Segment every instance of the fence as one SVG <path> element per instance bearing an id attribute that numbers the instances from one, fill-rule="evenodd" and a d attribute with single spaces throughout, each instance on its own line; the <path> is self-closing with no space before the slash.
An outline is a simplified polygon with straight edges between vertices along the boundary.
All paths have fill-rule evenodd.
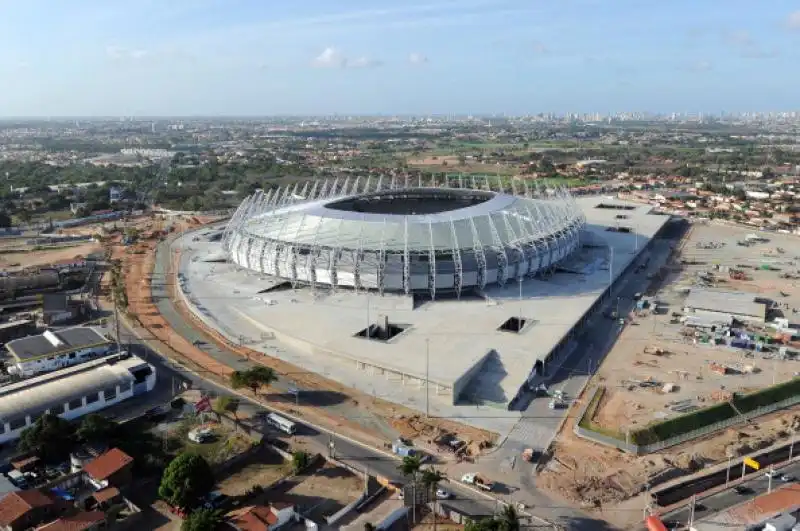
<path id="1" fill-rule="evenodd" d="M 603 391 L 603 387 L 597 387 L 582 407 L 576 421 L 574 432 L 580 437 L 597 443 L 616 448 L 635 455 L 644 455 L 662 450 L 730 427 L 773 412 L 800 404 L 800 394 L 778 402 L 761 407 L 735 417 L 701 427 L 695 430 L 671 437 L 654 443 L 639 445 L 580 426 L 589 407 L 598 393 Z"/>

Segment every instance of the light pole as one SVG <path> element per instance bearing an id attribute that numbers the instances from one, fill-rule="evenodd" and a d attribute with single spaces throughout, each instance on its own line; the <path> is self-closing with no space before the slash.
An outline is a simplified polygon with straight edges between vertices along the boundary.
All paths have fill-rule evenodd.
<path id="1" fill-rule="evenodd" d="M 426 417 L 429 417 L 429 338 L 425 338 L 426 348 L 426 365 L 425 386 L 426 384 L 425 392 L 426 396 L 425 397 Z"/>
<path id="2" fill-rule="evenodd" d="M 790 462 L 792 460 L 793 452 L 793 448 L 795 440 L 796 432 L 793 428 L 792 431 L 792 436 L 789 451 L 789 456 L 788 458 Z"/>

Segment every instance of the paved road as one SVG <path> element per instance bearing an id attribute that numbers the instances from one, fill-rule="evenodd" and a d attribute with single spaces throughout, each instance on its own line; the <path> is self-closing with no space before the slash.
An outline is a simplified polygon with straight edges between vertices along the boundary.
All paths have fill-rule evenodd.
<path id="1" fill-rule="evenodd" d="M 176 387 L 183 382 L 190 382 L 192 388 L 202 390 L 212 395 L 227 395 L 234 394 L 231 390 L 204 379 L 181 366 L 163 357 L 137 339 L 132 331 L 123 326 L 122 333 L 131 352 L 147 360 L 154 365 L 159 373 L 160 389 L 149 399 L 140 403 L 129 401 L 119 405 L 119 413 L 114 412 L 118 418 L 130 418 L 145 411 L 157 403 L 162 403 L 170 398 L 173 382 Z M 403 484 L 406 480 L 397 468 L 399 461 L 381 452 L 355 443 L 348 439 L 306 424 L 300 423 L 296 435 L 297 439 L 305 443 L 315 451 L 326 453 L 332 441 L 335 457 L 358 469 L 365 470 L 374 475 L 379 475 Z M 447 487 L 456 497 L 451 503 L 467 514 L 481 515 L 494 514 L 496 507 L 496 502 L 459 485 L 455 482 L 449 482 Z M 273 411 L 252 400 L 245 395 L 238 394 L 241 400 L 239 408 L 243 417 L 261 418 L 265 413 Z M 291 437 L 262 426 L 259 430 L 269 433 L 271 437 L 285 440 L 292 443 Z"/>
<path id="2" fill-rule="evenodd" d="M 650 281 L 646 277 L 660 268 L 669 254 L 669 242 L 658 240 L 654 243 L 654 249 L 648 253 L 650 257 L 648 268 L 636 274 L 634 264 L 632 270 L 618 280 L 612 295 L 589 324 L 584 329 L 583 333 L 575 339 L 574 347 L 557 362 L 558 367 L 553 374 L 542 378 L 551 391 L 558 389 L 564 391 L 567 397 L 575 397 L 614 345 L 622 329 L 617 320 L 611 320 L 603 315 L 616 306 L 620 315 L 626 315 L 635 308 L 634 294 L 645 290 Z M 525 447 L 544 452 L 555 435 L 566 410 L 550 410 L 548 397 L 529 398 L 530 402 L 522 417 L 494 457 L 495 463 L 499 462 L 499 467 L 503 474 L 514 478 L 511 482 L 522 486 L 530 495 L 526 498 L 522 492 L 518 498 L 531 504 L 539 504 L 541 500 L 534 498 L 535 482 L 530 466 L 519 458 Z M 637 263 L 642 263 L 648 257 L 640 256 Z"/>
<path id="3" fill-rule="evenodd" d="M 695 509 L 694 521 L 707 518 L 711 515 L 752 499 L 767 492 L 769 485 L 769 481 L 764 473 L 757 473 L 752 480 L 745 481 L 742 485 L 752 490 L 746 494 L 738 494 L 731 488 L 709 497 L 698 500 Z M 672 522 L 681 526 L 687 525 L 690 519 L 691 507 L 688 505 L 680 509 L 662 516 L 663 522 Z M 796 463 L 781 469 L 775 469 L 783 474 L 787 474 L 795 478 L 800 477 L 800 463 Z M 785 483 L 773 478 L 772 485 L 773 489 L 779 487 Z"/>

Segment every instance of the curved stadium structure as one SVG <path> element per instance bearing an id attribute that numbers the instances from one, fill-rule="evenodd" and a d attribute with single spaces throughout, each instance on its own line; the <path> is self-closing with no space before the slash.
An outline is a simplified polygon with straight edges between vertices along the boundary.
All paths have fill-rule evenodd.
<path id="1" fill-rule="evenodd" d="M 585 223 L 585 217 L 570 195 L 563 189 L 527 189 L 519 194 L 502 189 L 492 190 L 487 179 L 479 190 L 473 178 L 468 188 L 463 181 L 450 179 L 441 186 L 392 182 L 387 187 L 380 178 L 374 186 L 371 180 L 348 179 L 289 188 L 257 192 L 244 200 L 230 221 L 223 235 L 223 246 L 232 261 L 244 268 L 285 279 L 294 285 L 301 284 L 394 292 L 436 295 L 444 292 L 460 296 L 462 292 L 484 288 L 488 284 L 500 284 L 550 270 L 579 246 L 579 234 Z"/>

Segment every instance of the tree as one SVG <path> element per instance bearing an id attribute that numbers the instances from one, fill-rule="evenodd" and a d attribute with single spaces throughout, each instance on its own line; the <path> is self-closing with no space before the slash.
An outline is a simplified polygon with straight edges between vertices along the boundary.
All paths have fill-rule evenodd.
<path id="1" fill-rule="evenodd" d="M 44 414 L 32 426 L 22 431 L 17 446 L 20 451 L 25 452 L 33 451 L 41 459 L 46 462 L 59 462 L 68 456 L 75 441 L 75 427 L 68 421 L 52 414 Z"/>
<path id="2" fill-rule="evenodd" d="M 304 451 L 301 450 L 293 452 L 292 457 L 292 468 L 294 473 L 297 474 L 299 473 L 309 466 L 310 462 L 310 455 Z"/>
<path id="3" fill-rule="evenodd" d="M 230 381 L 234 389 L 245 387 L 249 387 L 255 396 L 260 387 L 269 385 L 278 379 L 277 375 L 272 368 L 263 366 L 258 366 L 244 371 L 235 371 L 231 374 Z"/>
<path id="4" fill-rule="evenodd" d="M 429 468 L 422 471 L 421 480 L 429 496 L 429 500 L 433 499 L 438 506 L 438 497 L 436 494 L 440 483 L 447 480 L 446 476 L 439 471 L 433 468 Z M 438 510 L 434 512 L 434 531 L 436 528 Z"/>
<path id="5" fill-rule="evenodd" d="M 31 211 L 28 209 L 23 209 L 18 212 L 17 211 L 17 216 L 22 223 L 28 223 L 32 218 L 33 217 Z"/>
<path id="6" fill-rule="evenodd" d="M 8 228 L 12 226 L 12 222 L 11 218 L 7 212 L 5 211 L 0 211 L 0 228 Z"/>
<path id="7" fill-rule="evenodd" d="M 520 525 L 519 516 L 515 506 L 511 504 L 504 505 L 502 512 L 494 518 L 498 523 L 499 531 L 520 531 Z"/>
<path id="8" fill-rule="evenodd" d="M 411 455 L 409 456 L 405 456 L 402 461 L 398 467 L 398 469 L 404 476 L 411 477 L 415 480 L 420 469 L 422 463 L 420 455 Z"/>
<path id="9" fill-rule="evenodd" d="M 204 508 L 191 512 L 183 522 L 181 526 L 181 531 L 215 531 L 222 522 L 222 518 L 218 510 Z"/>
<path id="10" fill-rule="evenodd" d="M 237 399 L 227 395 L 223 395 L 216 398 L 213 403 L 212 406 L 213 411 L 217 414 L 218 418 L 229 411 L 238 421 L 237 414 L 239 403 Z"/>
<path id="11" fill-rule="evenodd" d="M 96 414 L 90 414 L 82 419 L 77 431 L 78 437 L 85 442 L 96 443 L 102 442 L 107 444 L 116 439 L 119 431 L 119 425 L 114 421 L 102 415 Z"/>
<path id="12" fill-rule="evenodd" d="M 186 509 L 193 507 L 200 499 L 211 491 L 215 482 L 210 466 L 203 457 L 192 453 L 182 453 L 170 462 L 163 474 L 158 492 L 159 496 L 175 507 Z"/>

